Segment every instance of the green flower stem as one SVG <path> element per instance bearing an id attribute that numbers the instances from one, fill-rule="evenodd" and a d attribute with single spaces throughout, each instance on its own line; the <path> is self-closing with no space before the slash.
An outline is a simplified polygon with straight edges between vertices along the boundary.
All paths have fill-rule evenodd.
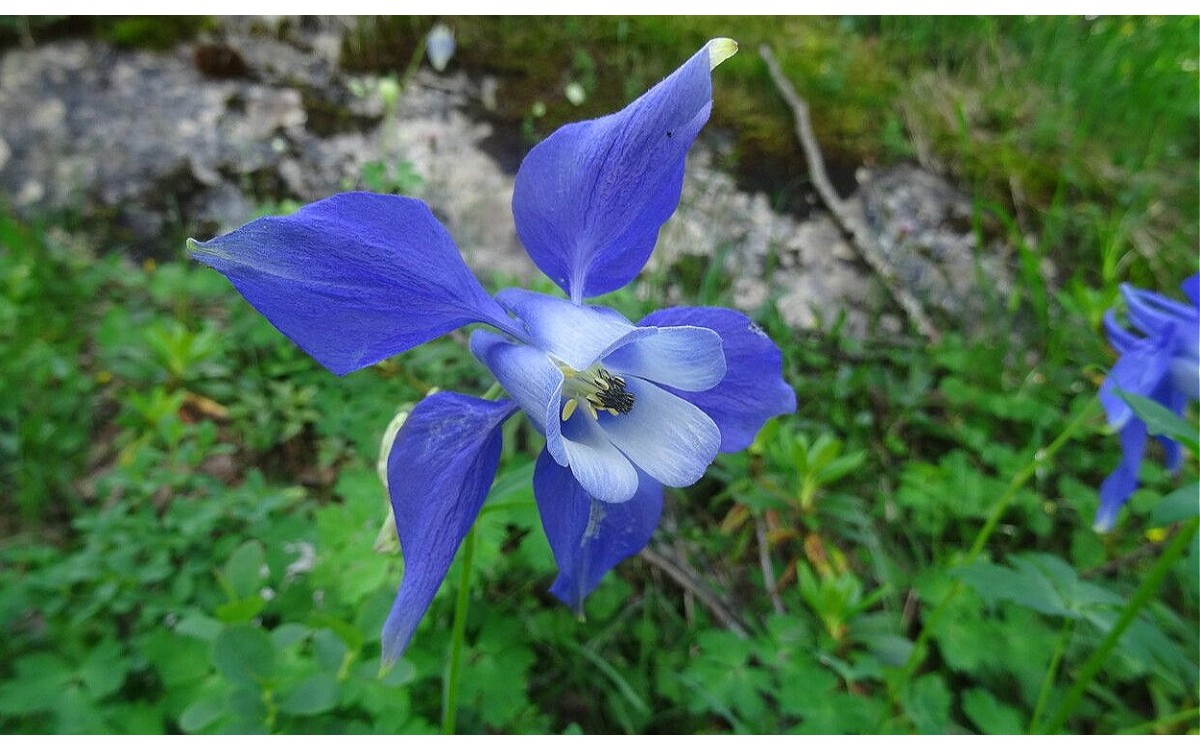
<path id="1" fill-rule="evenodd" d="M 1157 717 L 1151 721 L 1130 727 L 1117 730 L 1115 734 L 1126 735 L 1143 735 L 1168 731 L 1175 733 L 1182 733 L 1173 726 L 1185 721 L 1200 722 L 1200 708 L 1193 707 L 1169 715 Z M 1191 731 L 1185 729 L 1181 731 Z"/>
<path id="2" fill-rule="evenodd" d="M 970 565 L 983 550 L 1011 502 L 1028 481 L 1073 437 L 1077 431 L 1098 412 L 1099 402 L 1094 398 L 1088 400 L 1072 420 L 1051 443 L 1036 452 L 1029 463 L 1013 477 L 1005 491 L 996 501 L 988 518 L 979 532 L 961 565 Z M 955 580 L 950 589 L 923 623 L 909 658 L 899 673 L 899 684 L 907 683 L 922 660 L 925 647 L 932 634 L 934 627 L 943 615 L 951 601 L 956 598 L 963 585 L 960 580 Z"/>
<path id="3" fill-rule="evenodd" d="M 1193 518 L 1184 523 L 1125 607 L 1114 625 L 1098 648 L 1091 653 L 1046 729 L 1047 734 L 1057 733 L 1061 729 L 1094 678 L 1104 664 L 1126 630 L 1140 612 L 1156 594 L 1170 569 L 1190 546 L 1200 527 L 1200 518 Z"/>
<path id="4" fill-rule="evenodd" d="M 451 735 L 455 733 L 458 702 L 458 693 L 465 642 L 466 619 L 469 606 L 470 583 L 475 549 L 475 528 L 473 525 L 463 541 L 460 573 L 451 638 L 451 645 L 443 693 L 442 734 Z M 495 383 L 485 393 L 482 398 L 493 401 L 504 391 L 499 383 Z"/>
<path id="5" fill-rule="evenodd" d="M 466 620 L 469 603 L 469 592 L 475 545 L 475 530 L 473 527 L 464 538 L 459 581 L 452 631 L 451 646 L 443 695 L 442 733 L 448 735 L 455 734 L 458 702 L 458 692 L 465 638 Z"/>
<path id="6" fill-rule="evenodd" d="M 1037 728 L 1056 679 L 1057 673 L 1074 629 L 1076 620 L 1071 618 L 1064 618 L 1059 641 L 1046 672 L 1030 722 L 1028 731 L 1031 735 L 1038 733 Z"/>

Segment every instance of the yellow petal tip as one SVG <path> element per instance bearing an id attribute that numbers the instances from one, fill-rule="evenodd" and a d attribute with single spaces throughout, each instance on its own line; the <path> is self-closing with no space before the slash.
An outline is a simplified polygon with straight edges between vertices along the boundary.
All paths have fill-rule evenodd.
<path id="1" fill-rule="evenodd" d="M 732 39 L 726 38 L 717 38 L 709 41 L 706 45 L 709 57 L 710 71 L 714 69 L 720 64 L 734 55 L 738 50 L 738 43 Z"/>

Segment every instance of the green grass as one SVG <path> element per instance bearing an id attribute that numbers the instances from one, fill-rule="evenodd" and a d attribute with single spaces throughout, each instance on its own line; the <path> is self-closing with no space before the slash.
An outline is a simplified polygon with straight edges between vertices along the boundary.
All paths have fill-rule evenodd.
<path id="1" fill-rule="evenodd" d="M 643 558 L 621 564 L 588 600 L 582 622 L 546 594 L 555 572 L 530 491 L 535 433 L 524 423 L 508 426 L 501 466 L 478 526 L 457 723 L 462 732 L 1021 732 L 1046 726 L 1165 548 L 1197 475 L 1195 455 L 1172 477 L 1152 458 L 1115 532 L 1101 537 L 1090 530 L 1100 480 L 1116 465 L 1120 448 L 1095 414 L 1094 389 L 1113 360 L 1095 324 L 1126 278 L 1167 291 L 1195 268 L 1195 67 L 1195 20 L 1097 20 L 572 19 L 555 35 L 527 18 L 461 22 L 459 64 L 525 81 L 501 114 L 520 120 L 539 96 L 548 108 L 532 129 L 618 106 L 718 32 L 742 40 L 742 54 L 717 71 L 715 128 L 735 129 L 743 164 L 758 142 L 786 149 L 791 125 L 753 51 L 768 40 L 813 106 L 830 152 L 881 164 L 912 150 L 916 127 L 977 203 L 976 226 L 1022 247 L 1021 287 L 972 338 L 951 332 L 935 345 L 901 336 L 789 331 L 770 303 L 750 312 L 783 348 L 785 375 L 800 396 L 797 414 L 771 422 L 748 451 L 721 457 L 697 486 L 671 492 L 655 548 L 722 600 L 747 634 L 741 638 L 660 567 Z M 380 438 L 391 416 L 435 387 L 480 395 L 491 381 L 456 334 L 342 379 L 327 374 L 263 320 L 217 274 L 185 261 L 137 264 L 62 226 L 0 216 L 0 609 L 0 732 L 416 732 L 436 730 L 457 592 L 452 582 L 438 594 L 403 661 L 378 678 L 379 632 L 403 569 L 399 557 L 372 551 L 387 505 L 375 468 Z M 1068 715 L 1067 731 L 1177 733 L 1197 730 L 1198 558 L 1193 542 Z M 372 21 L 346 51 L 364 66 L 410 60 L 413 48 L 381 40 L 417 40 L 426 20 Z M 603 301 L 635 318 L 657 306 L 667 278 L 651 275 Z M 725 305 L 727 284 L 701 268 L 672 270 L 696 303 Z M 585 109 L 555 99 L 566 76 L 591 86 Z"/>

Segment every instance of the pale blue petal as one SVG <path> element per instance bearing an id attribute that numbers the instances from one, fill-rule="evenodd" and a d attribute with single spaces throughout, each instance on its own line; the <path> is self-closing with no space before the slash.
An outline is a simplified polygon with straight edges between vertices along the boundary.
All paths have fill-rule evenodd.
<path id="1" fill-rule="evenodd" d="M 558 465 L 544 450 L 537 460 L 533 481 L 534 491 L 545 532 L 559 569 L 551 592 L 578 614 L 582 612 L 583 600 L 595 588 L 606 573 L 617 564 L 645 547 L 658 523 L 662 508 L 662 486 L 642 473 L 636 493 L 628 502 L 616 504 L 597 501 L 586 492 L 568 469 Z"/>
<path id="2" fill-rule="evenodd" d="M 691 326 L 649 328 L 652 333 L 623 345 L 604 357 L 604 364 L 609 370 L 639 377 L 684 391 L 702 391 L 716 386 L 726 375 L 726 365 L 720 336 L 710 329 Z"/>
<path id="3" fill-rule="evenodd" d="M 721 443 L 721 436 L 717 425 L 699 408 L 655 385 L 631 376 L 626 379 L 626 388 L 634 397 L 634 405 L 630 413 L 614 415 L 603 412 L 599 415 L 599 423 L 605 435 L 641 470 L 666 486 L 683 487 L 696 482 L 715 458 Z"/>
<path id="4" fill-rule="evenodd" d="M 639 483 L 636 469 L 630 461 L 610 440 L 594 419 L 580 407 L 568 421 L 562 423 L 562 442 L 555 447 L 547 437 L 547 450 L 560 465 L 567 465 L 582 487 L 593 497 L 605 503 L 623 503 L 632 498 L 636 491 Z M 556 454 L 561 451 L 565 462 Z"/>
<path id="5" fill-rule="evenodd" d="M 496 296 L 497 300 L 518 319 L 512 324 L 520 329 L 524 340 L 550 354 L 576 370 L 583 370 L 595 363 L 602 355 L 620 343 L 649 333 L 639 332 L 633 324 L 612 310 L 575 304 L 568 300 L 518 289 L 505 289 Z"/>
<path id="6" fill-rule="evenodd" d="M 640 321 L 639 326 L 697 326 L 713 330 L 721 337 L 727 374 L 714 388 L 695 393 L 667 388 L 672 392 L 697 406 L 712 418 L 721 431 L 721 452 L 736 452 L 748 447 L 763 424 L 772 417 L 792 413 L 796 410 L 796 392 L 783 378 L 781 352 L 765 333 L 744 314 L 730 309 L 710 307 L 676 307 L 653 312 Z"/>
<path id="7" fill-rule="evenodd" d="M 713 62 L 707 45 L 668 77 L 618 113 L 590 121 L 566 125 L 529 151 L 517 174 L 512 206 L 519 236 L 537 266 L 576 301 L 615 290 L 633 279 L 644 265 L 655 244 L 659 228 L 674 211 L 681 194 L 685 154 L 708 118 L 712 104 L 710 69 Z"/>
<path id="8" fill-rule="evenodd" d="M 502 423 L 517 409 L 511 402 L 486 401 L 454 393 L 440 391 L 417 404 L 398 433 L 388 458 L 389 492 L 405 564 L 404 578 L 383 629 L 382 660 L 386 667 L 401 656 L 447 572 L 457 549 L 477 516 L 495 474 L 500 455 Z"/>
<path id="9" fill-rule="evenodd" d="M 422 202 L 406 197 L 347 192 L 306 206 L 291 216 L 261 218 L 206 243 L 188 242 L 192 256 L 224 274 L 245 298 L 280 331 L 335 374 L 341 375 L 372 364 L 472 322 L 487 322 L 507 331 L 509 318 L 487 294 L 467 268 L 447 232 Z"/>
<path id="10" fill-rule="evenodd" d="M 494 375 L 506 391 L 529 417 L 538 431 L 546 435 L 547 427 L 557 433 L 559 421 L 558 417 L 562 398 L 563 373 L 544 352 L 529 346 L 514 343 L 504 337 L 486 330 L 476 330 L 471 334 L 470 347 L 472 352 Z"/>

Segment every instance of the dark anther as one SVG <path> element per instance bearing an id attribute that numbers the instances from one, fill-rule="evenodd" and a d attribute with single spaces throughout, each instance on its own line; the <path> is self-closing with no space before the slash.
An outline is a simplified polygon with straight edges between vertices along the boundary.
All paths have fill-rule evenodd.
<path id="1" fill-rule="evenodd" d="M 607 410 L 611 413 L 620 414 L 626 414 L 631 411 L 635 402 L 634 395 L 626 389 L 624 380 L 618 376 L 613 375 L 604 370 L 600 370 L 593 381 L 599 390 L 587 397 L 590 404 L 598 410 Z"/>

